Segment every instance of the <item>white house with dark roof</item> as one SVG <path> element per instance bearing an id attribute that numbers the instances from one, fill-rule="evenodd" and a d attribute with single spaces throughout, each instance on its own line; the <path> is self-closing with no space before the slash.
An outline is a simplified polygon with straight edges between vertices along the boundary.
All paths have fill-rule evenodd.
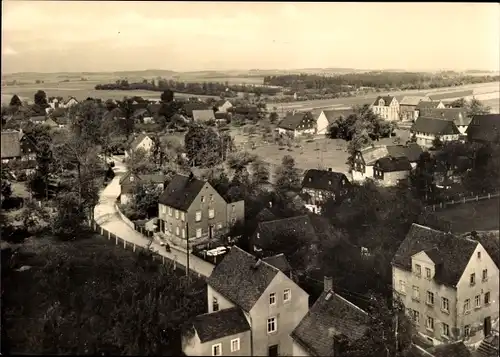
<path id="1" fill-rule="evenodd" d="M 65 108 L 69 108 L 79 103 L 77 99 L 74 97 L 69 97 L 68 99 L 64 101 L 59 103 L 59 107 Z"/>
<path id="2" fill-rule="evenodd" d="M 460 134 L 464 135 L 470 122 L 471 122 L 472 118 L 468 116 L 466 110 L 463 108 L 444 108 L 440 109 L 430 109 L 425 111 L 425 117 L 436 118 L 446 120 L 453 121 L 459 130 Z"/>
<path id="3" fill-rule="evenodd" d="M 183 352 L 189 356 L 217 356 L 230 355 L 253 356 L 266 356 L 293 355 L 293 344 L 291 333 L 308 312 L 308 294 L 277 268 L 253 256 L 234 245 L 220 264 L 216 266 L 207 281 L 208 312 L 196 318 L 192 328 L 183 334 L 182 345 Z"/>
<path id="4" fill-rule="evenodd" d="M 419 116 L 410 129 L 410 133 L 415 136 L 417 144 L 425 148 L 429 148 L 433 146 L 433 141 L 438 137 L 442 142 L 457 141 L 460 137 L 460 132 L 456 125 L 453 121 L 444 120 L 439 118 L 435 118 Z"/>
<path id="5" fill-rule="evenodd" d="M 225 99 L 221 100 L 220 100 L 215 103 L 215 107 L 217 108 L 217 112 L 222 113 L 227 113 L 229 109 L 233 107 L 232 103 L 228 100 L 223 100 Z"/>
<path id="6" fill-rule="evenodd" d="M 283 120 L 279 123 L 277 128 L 280 135 L 286 135 L 294 138 L 300 136 L 308 134 L 314 135 L 316 132 L 316 121 L 313 117 L 311 112 L 298 112 L 287 114 Z"/>
<path id="7" fill-rule="evenodd" d="M 302 193 L 307 195 L 306 206 L 311 212 L 320 214 L 321 210 L 321 205 L 329 199 L 336 199 L 347 194 L 350 184 L 350 183 L 345 174 L 340 172 L 334 172 L 331 168 L 327 170 L 310 169 L 306 171 L 302 183 Z"/>
<path id="8" fill-rule="evenodd" d="M 374 165 L 373 168 L 375 182 L 379 183 L 380 185 L 387 186 L 394 186 L 401 182 L 405 181 L 408 177 L 412 169 L 411 164 L 407 157 L 395 157 L 389 156 L 377 160 Z"/>
<path id="9" fill-rule="evenodd" d="M 153 141 L 148 135 L 144 134 L 140 134 L 134 138 L 131 142 L 128 150 L 125 151 L 125 157 L 129 157 L 132 152 L 141 149 L 145 151 L 145 152 L 149 154 L 150 153 L 152 149 L 154 144 Z"/>
<path id="10" fill-rule="evenodd" d="M 393 96 L 388 95 L 386 96 L 378 96 L 375 100 L 371 105 L 371 108 L 375 114 L 379 115 L 383 119 L 389 121 L 396 121 L 400 120 L 399 107 L 399 103 L 397 99 Z"/>
<path id="11" fill-rule="evenodd" d="M 319 113 L 315 119 L 316 121 L 316 134 L 320 134 L 323 135 L 327 134 L 329 126 L 335 122 L 338 118 L 342 117 L 346 117 L 355 112 L 353 109 L 339 109 L 337 110 L 323 110 Z"/>
<path id="12" fill-rule="evenodd" d="M 415 118 L 413 119 L 417 119 L 420 116 L 424 116 L 426 112 L 426 111 L 434 109 L 442 109 L 446 108 L 442 101 L 438 100 L 434 101 L 430 100 L 426 101 L 422 101 L 418 103 L 415 109 Z"/>
<path id="13" fill-rule="evenodd" d="M 492 333 L 492 326 L 498 322 L 499 314 L 499 270 L 488 251 L 478 240 L 471 237 L 460 237 L 417 224 L 413 224 L 397 251 L 392 261 L 393 290 L 396 297 L 400 298 L 412 319 L 419 334 L 434 344 L 448 343 L 461 340 L 468 344 L 476 343 Z"/>

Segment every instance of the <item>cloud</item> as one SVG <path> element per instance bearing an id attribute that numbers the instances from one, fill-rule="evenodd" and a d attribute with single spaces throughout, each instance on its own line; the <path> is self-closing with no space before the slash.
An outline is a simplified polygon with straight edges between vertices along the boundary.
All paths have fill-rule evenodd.
<path id="1" fill-rule="evenodd" d="M 2 55 L 9 56 L 17 55 L 19 53 L 16 50 L 9 46 L 7 46 L 2 49 Z"/>

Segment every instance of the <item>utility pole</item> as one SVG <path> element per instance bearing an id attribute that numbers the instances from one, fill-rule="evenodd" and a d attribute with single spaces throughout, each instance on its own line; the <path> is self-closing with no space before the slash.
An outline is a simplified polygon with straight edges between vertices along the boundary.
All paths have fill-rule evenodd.
<path id="1" fill-rule="evenodd" d="M 189 282 L 189 265 L 190 259 L 189 254 L 190 256 L 189 247 L 189 236 L 188 223 L 186 222 L 186 243 L 187 258 L 186 271 L 186 275 Z"/>

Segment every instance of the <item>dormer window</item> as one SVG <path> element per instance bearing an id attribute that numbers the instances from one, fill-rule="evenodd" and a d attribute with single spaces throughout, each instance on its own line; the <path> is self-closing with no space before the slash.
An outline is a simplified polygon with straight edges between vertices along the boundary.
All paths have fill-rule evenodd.
<path id="1" fill-rule="evenodd" d="M 213 304 L 213 312 L 215 312 L 219 310 L 219 306 L 218 301 L 216 297 L 213 297 L 212 306 Z"/>
<path id="2" fill-rule="evenodd" d="M 385 101 L 382 99 L 380 99 L 379 102 L 379 106 L 385 106 Z"/>
<path id="3" fill-rule="evenodd" d="M 426 277 L 427 279 L 431 279 L 431 269 L 429 268 L 425 268 L 426 273 Z"/>

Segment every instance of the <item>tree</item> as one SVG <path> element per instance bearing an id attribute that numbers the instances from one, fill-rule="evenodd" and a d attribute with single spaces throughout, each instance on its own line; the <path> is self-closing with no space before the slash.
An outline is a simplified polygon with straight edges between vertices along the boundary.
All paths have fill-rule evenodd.
<path id="1" fill-rule="evenodd" d="M 158 214 L 158 203 L 159 197 L 162 193 L 164 191 L 155 184 L 150 182 L 144 183 L 138 183 L 134 186 L 133 193 L 132 207 L 138 219 L 143 218 L 147 218 L 159 215 Z"/>
<path id="2" fill-rule="evenodd" d="M 436 136 L 432 142 L 432 148 L 436 150 L 438 150 L 442 148 L 443 144 L 439 136 Z"/>
<path id="3" fill-rule="evenodd" d="M 476 115 L 482 115 L 489 114 L 491 110 L 491 108 L 487 106 L 486 106 L 480 101 L 475 98 L 471 98 L 470 102 L 466 102 L 467 116 L 471 118 Z"/>
<path id="4" fill-rule="evenodd" d="M 22 103 L 19 97 L 15 94 L 14 94 L 10 101 L 10 106 L 13 107 L 17 107 L 22 106 Z"/>
<path id="5" fill-rule="evenodd" d="M 425 201 L 432 200 L 436 197 L 437 189 L 435 184 L 434 175 L 436 171 L 436 164 L 435 159 L 427 152 L 423 152 L 420 156 L 418 160 L 414 171 L 410 174 L 409 179 L 410 185 L 416 197 Z"/>
<path id="6" fill-rule="evenodd" d="M 172 90 L 168 89 L 164 91 L 163 92 L 161 95 L 161 101 L 165 103 L 169 103 L 173 101 L 174 99 L 174 94 Z"/>
<path id="7" fill-rule="evenodd" d="M 165 145 L 160 139 L 158 135 L 153 135 L 152 137 L 153 143 L 151 155 L 155 164 L 156 164 L 157 168 L 162 167 L 165 157 Z"/>
<path id="8" fill-rule="evenodd" d="M 148 158 L 148 153 L 144 149 L 140 148 L 135 150 L 130 153 L 129 157 L 125 159 L 125 163 L 129 171 L 136 174 L 148 174 L 154 171 L 155 166 L 153 162 Z"/>
<path id="9" fill-rule="evenodd" d="M 278 114 L 274 111 L 270 113 L 269 116 L 270 123 L 273 124 L 277 122 L 278 120 Z"/>
<path id="10" fill-rule="evenodd" d="M 200 126 L 192 126 L 185 135 L 185 149 L 191 165 L 193 166 L 210 167 L 222 162 L 222 148 L 220 136 L 211 128 L 207 128 Z"/>
<path id="11" fill-rule="evenodd" d="M 34 98 L 34 104 L 39 107 L 43 110 L 49 106 L 47 101 L 47 97 L 46 93 L 42 90 L 39 90 L 35 93 Z"/>
<path id="12" fill-rule="evenodd" d="M 252 174 L 252 183 L 256 186 L 269 183 L 270 175 L 269 169 L 269 165 L 263 161 L 259 159 L 260 160 L 256 160 L 251 164 Z"/>
<path id="13" fill-rule="evenodd" d="M 45 197 L 47 200 L 49 197 L 49 180 L 50 176 L 55 170 L 54 161 L 51 143 L 44 138 L 44 140 L 37 142 L 36 163 L 37 161 L 36 169 L 35 173 L 30 184 L 31 188 L 35 194 L 39 197 Z"/>
<path id="14" fill-rule="evenodd" d="M 279 191 L 288 191 L 290 190 L 295 191 L 300 189 L 301 181 L 300 175 L 298 170 L 295 166 L 295 161 L 293 157 L 289 155 L 285 155 L 282 160 L 281 166 L 277 167 L 275 175 L 276 175 L 275 183 L 276 187 Z"/>

